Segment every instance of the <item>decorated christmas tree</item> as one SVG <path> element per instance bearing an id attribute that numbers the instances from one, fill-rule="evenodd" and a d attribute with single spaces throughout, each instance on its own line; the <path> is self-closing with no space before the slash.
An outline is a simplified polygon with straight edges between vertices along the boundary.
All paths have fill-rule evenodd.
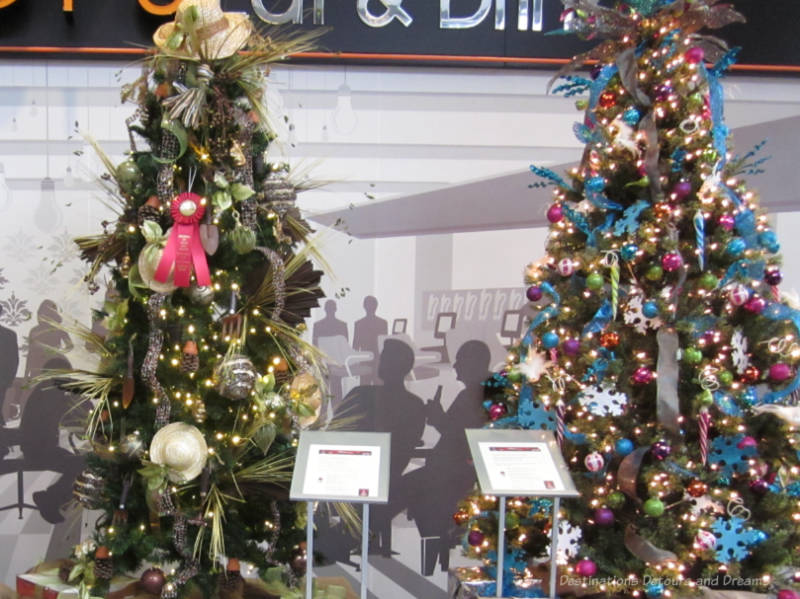
<path id="1" fill-rule="evenodd" d="M 526 268 L 527 297 L 538 310 L 521 342 L 513 347 L 506 367 L 487 381 L 488 426 L 553 430 L 581 497 L 563 502 L 558 548 L 560 594 L 600 593 L 655 597 L 697 592 L 700 587 L 776 593 L 783 598 L 793 597 L 800 557 L 800 473 L 797 449 L 800 407 L 795 407 L 793 394 L 800 384 L 800 310 L 781 297 L 779 243 L 743 177 L 761 169 L 756 150 L 733 157 L 723 113 L 721 78 L 736 54 L 706 31 L 743 19 L 731 6 L 711 0 L 633 0 L 610 7 L 570 0 L 563 15 L 564 31 L 603 41 L 568 65 L 556 90 L 569 97 L 589 93 L 576 104 L 585 114 L 573 130 L 585 146 L 579 166 L 563 177 L 544 168 L 531 168 L 556 193 L 546 215 L 551 224 L 544 258 Z M 533 498 L 507 498 L 505 595 L 523 596 L 519 580 L 536 575 L 536 560 L 548 561 L 551 502 Z M 454 518 L 467 527 L 463 545 L 470 555 L 484 559 L 491 575 L 496 558 L 498 499 L 476 493 L 464 502 Z M 586 77 L 575 75 L 575 68 L 587 62 L 593 66 Z"/>
<path id="2" fill-rule="evenodd" d="M 106 334 L 83 332 L 100 356 L 98 369 L 55 373 L 92 404 L 86 435 L 90 448 L 87 469 L 77 478 L 74 495 L 83 506 L 102 511 L 93 538 L 76 548 L 71 578 L 85 594 L 104 596 L 113 574 L 141 576 L 140 590 L 168 598 L 200 590 L 208 596 L 242 597 L 241 563 L 252 564 L 277 594 L 296 584 L 304 569 L 304 518 L 287 497 L 298 431 L 316 421 L 322 402 L 313 349 L 302 341 L 303 321 L 321 297 L 320 275 L 310 260 L 309 228 L 295 206 L 296 190 L 286 168 L 267 163 L 266 150 L 274 140 L 264 102 L 269 63 L 307 47 L 308 38 L 267 36 L 255 31 L 245 14 L 223 13 L 216 0 L 183 0 L 173 22 L 161 26 L 153 36 L 157 47 L 144 61 L 141 78 L 123 88 L 123 98 L 137 105 L 127 124 L 132 147 L 128 158 L 116 165 L 104 156 L 106 201 L 116 210 L 116 220 L 104 222 L 102 234 L 76 240 L 91 265 L 86 279 L 97 289 L 107 281 L 106 299 L 94 330 L 107 329 Z"/>

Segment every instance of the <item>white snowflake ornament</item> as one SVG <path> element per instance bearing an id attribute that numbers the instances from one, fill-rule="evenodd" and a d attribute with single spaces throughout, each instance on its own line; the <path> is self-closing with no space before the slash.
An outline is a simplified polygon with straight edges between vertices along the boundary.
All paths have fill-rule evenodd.
<path id="1" fill-rule="evenodd" d="M 628 301 L 624 309 L 624 322 L 628 325 L 633 325 L 634 329 L 640 334 L 645 334 L 650 330 L 655 330 L 661 327 L 664 322 L 658 317 L 648 318 L 642 313 L 643 305 L 643 296 L 635 291 Z"/>
<path id="2" fill-rule="evenodd" d="M 582 406 L 588 410 L 591 414 L 602 417 L 607 416 L 618 416 L 622 415 L 628 402 L 628 398 L 626 394 L 609 385 L 602 385 L 588 388 L 578 395 L 578 400 Z"/>
<path id="3" fill-rule="evenodd" d="M 744 373 L 749 363 L 749 357 L 747 353 L 748 347 L 748 341 L 741 329 L 737 328 L 734 332 L 731 339 L 732 352 L 731 356 L 736 372 L 740 375 Z"/>
<path id="4" fill-rule="evenodd" d="M 582 536 L 582 532 L 580 527 L 574 526 L 565 519 L 559 520 L 559 527 L 557 543 L 557 563 L 560 565 L 565 565 L 573 561 L 580 549 L 580 543 Z"/>
<path id="5" fill-rule="evenodd" d="M 725 512 L 723 505 L 711 499 L 710 495 L 705 495 L 698 497 L 693 497 L 687 493 L 684 493 L 684 500 L 690 504 L 691 513 L 696 517 L 709 513 L 718 514 L 724 514 Z"/>

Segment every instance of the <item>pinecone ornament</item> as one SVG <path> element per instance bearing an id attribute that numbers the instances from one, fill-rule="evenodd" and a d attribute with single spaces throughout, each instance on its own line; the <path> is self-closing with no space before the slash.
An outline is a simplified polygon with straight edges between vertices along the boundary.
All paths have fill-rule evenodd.
<path id="1" fill-rule="evenodd" d="M 113 576 L 113 565 L 109 549 L 105 546 L 101 545 L 97 549 L 95 553 L 94 568 L 94 574 L 96 578 L 101 579 L 110 580 Z"/>
<path id="2" fill-rule="evenodd" d="M 196 342 L 192 340 L 188 340 L 183 346 L 180 367 L 181 372 L 188 373 L 197 371 L 199 367 L 199 361 L 198 348 Z"/>
<path id="3" fill-rule="evenodd" d="M 139 208 L 137 213 L 138 217 L 138 223 L 140 226 L 147 221 L 151 221 L 160 224 L 161 214 L 162 214 L 161 207 L 161 202 L 157 196 L 154 195 L 149 197 L 147 201 L 141 206 Z"/>

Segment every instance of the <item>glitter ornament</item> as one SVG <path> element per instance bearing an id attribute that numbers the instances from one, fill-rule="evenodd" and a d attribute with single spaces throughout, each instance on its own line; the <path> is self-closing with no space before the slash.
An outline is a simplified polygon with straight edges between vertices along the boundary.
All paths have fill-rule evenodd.
<path id="1" fill-rule="evenodd" d="M 557 203 L 550 206 L 547 212 L 547 218 L 549 222 L 554 224 L 560 222 L 563 218 L 563 211 L 562 207 L 560 203 Z"/>
<path id="2" fill-rule="evenodd" d="M 718 282 L 718 278 L 712 273 L 706 271 L 700 278 L 698 282 L 700 287 L 707 290 L 713 289 L 717 286 Z"/>
<path id="3" fill-rule="evenodd" d="M 761 371 L 756 366 L 751 364 L 745 370 L 741 377 L 742 381 L 746 383 L 751 384 L 758 382 L 761 376 Z"/>
<path id="4" fill-rule="evenodd" d="M 690 347 L 683 350 L 683 355 L 682 357 L 683 361 L 689 364 L 697 364 L 701 362 L 703 358 L 702 352 L 698 348 Z"/>
<path id="5" fill-rule="evenodd" d="M 580 340 L 575 338 L 572 338 L 565 340 L 562 347 L 565 354 L 570 356 L 574 356 L 578 354 L 580 350 Z"/>
<path id="6" fill-rule="evenodd" d="M 474 547 L 480 546 L 483 542 L 485 537 L 483 533 L 479 530 L 473 529 L 468 534 L 467 540 L 468 544 Z"/>
<path id="7" fill-rule="evenodd" d="M 197 305 L 206 306 L 211 304 L 214 298 L 215 293 L 213 288 L 209 286 L 202 286 L 192 285 L 188 290 L 190 300 Z"/>
<path id="8" fill-rule="evenodd" d="M 572 275 L 575 271 L 575 267 L 572 259 L 568 258 L 564 258 L 558 262 L 557 269 L 560 275 L 567 277 Z"/>
<path id="9" fill-rule="evenodd" d="M 663 596 L 665 589 L 665 585 L 661 582 L 649 582 L 645 587 L 645 593 L 648 597 L 653 599 L 657 599 Z"/>
<path id="10" fill-rule="evenodd" d="M 728 300 L 735 306 L 741 306 L 745 304 L 750 297 L 750 292 L 749 288 L 742 284 L 736 284 L 728 291 Z"/>
<path id="11" fill-rule="evenodd" d="M 716 547 L 717 539 L 713 533 L 707 530 L 701 529 L 696 533 L 694 540 L 694 546 L 695 544 L 699 550 L 712 550 Z"/>
<path id="12" fill-rule="evenodd" d="M 643 505 L 643 509 L 646 514 L 651 517 L 660 517 L 664 513 L 665 509 L 664 503 L 658 498 L 652 497 L 645 501 Z"/>
<path id="13" fill-rule="evenodd" d="M 656 265 L 651 265 L 648 269 L 645 275 L 646 278 L 651 281 L 657 281 L 661 279 L 663 275 L 663 267 Z"/>
<path id="14" fill-rule="evenodd" d="M 736 257 L 740 256 L 744 252 L 747 247 L 747 245 L 744 239 L 737 237 L 735 237 L 729 241 L 726 246 L 725 251 L 729 256 Z"/>
<path id="15" fill-rule="evenodd" d="M 622 117 L 623 121 L 627 124 L 631 126 L 636 125 L 639 121 L 641 117 L 640 111 L 632 107 L 625 110 Z"/>
<path id="16" fill-rule="evenodd" d="M 686 490 L 689 495 L 695 498 L 702 497 L 708 493 L 708 485 L 704 482 L 698 479 L 694 479 L 687 485 Z"/>
<path id="17" fill-rule="evenodd" d="M 606 184 L 606 180 L 601 176 L 592 176 L 585 181 L 585 187 L 588 191 L 596 193 L 602 192 Z"/>
<path id="18" fill-rule="evenodd" d="M 615 516 L 612 510 L 607 508 L 597 508 L 594 513 L 594 521 L 597 525 L 602 526 L 612 526 L 615 520 Z"/>
<path id="19" fill-rule="evenodd" d="M 697 64 L 703 61 L 704 57 L 704 51 L 702 47 L 697 46 L 693 46 L 687 50 L 684 56 L 687 63 L 692 64 Z"/>
<path id="20" fill-rule="evenodd" d="M 232 354 L 224 359 L 217 368 L 215 373 L 217 380 L 217 389 L 221 395 L 233 400 L 242 400 L 249 396 L 254 386 L 257 376 L 254 366 L 248 357 L 242 354 Z"/>
<path id="21" fill-rule="evenodd" d="M 647 301 L 642 304 L 642 313 L 645 317 L 650 318 L 656 318 L 659 314 L 659 310 L 657 302 L 650 300 Z"/>
<path id="22" fill-rule="evenodd" d="M 618 491 L 614 491 L 608 495 L 607 500 L 608 505 L 612 508 L 618 508 L 624 505 L 626 501 L 626 497 L 623 492 Z"/>
<path id="23" fill-rule="evenodd" d="M 727 231 L 731 231 L 735 224 L 735 220 L 732 214 L 725 213 L 719 216 L 717 221 L 720 226 Z"/>
<path id="24" fill-rule="evenodd" d="M 610 108 L 616 105 L 617 101 L 617 96 L 612 91 L 606 90 L 599 95 L 598 101 L 598 105 L 603 108 Z"/>
<path id="25" fill-rule="evenodd" d="M 671 252 L 666 254 L 662 257 L 661 264 L 664 270 L 668 272 L 672 272 L 680 268 L 683 263 L 680 254 L 673 252 Z"/>
<path id="26" fill-rule="evenodd" d="M 758 495 L 765 495 L 769 490 L 769 484 L 766 480 L 762 478 L 758 478 L 750 482 L 749 487 L 752 492 Z"/>
<path id="27" fill-rule="evenodd" d="M 633 260 L 635 258 L 638 251 L 638 246 L 634 244 L 626 244 L 621 248 L 620 253 L 621 256 L 624 260 L 629 261 Z"/>
<path id="28" fill-rule="evenodd" d="M 780 362 L 775 364 L 770 367 L 768 375 L 771 381 L 777 383 L 783 382 L 789 379 L 793 374 L 792 368 L 788 364 Z"/>
<path id="29" fill-rule="evenodd" d="M 587 455 L 584 459 L 584 463 L 587 469 L 591 472 L 596 472 L 600 471 L 603 467 L 605 463 L 603 456 L 597 452 L 592 452 Z"/>
<path id="30" fill-rule="evenodd" d="M 166 577 L 161 569 L 153 567 L 144 571 L 140 578 L 140 584 L 143 590 L 153 595 L 159 596 L 166 581 Z"/>
<path id="31" fill-rule="evenodd" d="M 680 201 L 688 197 L 692 190 L 691 182 L 685 180 L 681 180 L 674 185 L 671 191 L 670 198 L 676 201 Z"/>
<path id="32" fill-rule="evenodd" d="M 772 265 L 765 268 L 764 279 L 767 284 L 771 286 L 775 286 L 779 285 L 783 281 L 783 276 L 778 266 Z"/>
<path id="33" fill-rule="evenodd" d="M 534 302 L 538 301 L 542 297 L 543 293 L 539 286 L 530 286 L 526 292 L 526 296 L 528 300 Z"/>
<path id="34" fill-rule="evenodd" d="M 495 403 L 490 406 L 489 411 L 489 416 L 492 421 L 498 420 L 498 419 L 503 417 L 506 413 L 506 408 L 504 404 Z"/>
<path id="35" fill-rule="evenodd" d="M 632 382 L 639 385 L 646 385 L 653 381 L 654 375 L 651 369 L 645 366 L 641 366 L 635 370 L 632 376 Z"/>
<path id="36" fill-rule="evenodd" d="M 577 563 L 575 567 L 575 571 L 579 576 L 586 577 L 590 577 L 595 575 L 597 571 L 596 563 L 586 557 Z"/>
<path id="37" fill-rule="evenodd" d="M 453 519 L 456 524 L 460 526 L 467 523 L 469 521 L 470 517 L 469 513 L 465 510 L 459 510 L 453 514 Z"/>
<path id="38" fill-rule="evenodd" d="M 654 443 L 651 447 L 650 451 L 654 458 L 660 461 L 666 459 L 671 453 L 671 447 L 666 441 L 660 440 Z"/>
<path id="39" fill-rule="evenodd" d="M 586 285 L 588 289 L 594 290 L 598 290 L 602 288 L 604 284 L 604 277 L 600 273 L 594 272 L 588 275 L 586 279 Z"/>
<path id="40" fill-rule="evenodd" d="M 618 333 L 611 331 L 602 334 L 600 338 L 600 344 L 605 348 L 610 349 L 615 347 L 619 344 L 620 338 Z"/>

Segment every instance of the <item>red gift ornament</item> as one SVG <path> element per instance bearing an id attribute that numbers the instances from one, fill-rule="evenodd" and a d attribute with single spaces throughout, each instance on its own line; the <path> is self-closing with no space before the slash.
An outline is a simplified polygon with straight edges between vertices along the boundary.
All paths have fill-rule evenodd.
<path id="1" fill-rule="evenodd" d="M 199 234 L 199 223 L 205 213 L 205 200 L 197 194 L 189 192 L 184 192 L 173 199 L 170 209 L 174 223 L 157 269 L 154 275 L 155 281 L 166 282 L 174 265 L 174 284 L 178 287 L 189 287 L 191 274 L 193 267 L 197 281 L 197 287 L 210 286 L 211 282 L 205 252 L 202 246 Z"/>

